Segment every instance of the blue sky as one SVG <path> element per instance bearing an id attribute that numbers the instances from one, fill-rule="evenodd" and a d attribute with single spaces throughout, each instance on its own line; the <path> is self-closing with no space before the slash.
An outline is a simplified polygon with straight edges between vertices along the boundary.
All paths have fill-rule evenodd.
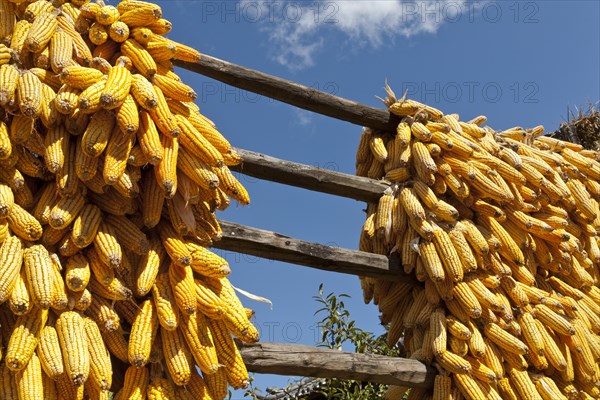
<path id="1" fill-rule="evenodd" d="M 162 2 L 164 16 L 175 25 L 169 37 L 197 48 L 201 52 L 380 108 L 376 95 L 382 96 L 385 79 L 399 96 L 407 89 L 410 97 L 468 119 L 481 114 L 488 116 L 488 125 L 500 129 L 517 125 L 528 127 L 541 124 L 551 131 L 567 118 L 567 111 L 600 100 L 600 7 L 598 1 L 540 1 L 478 2 L 450 1 L 402 2 L 398 0 L 362 1 L 176 1 Z M 182 78 L 199 92 L 198 105 L 235 146 L 294 161 L 353 174 L 354 160 L 361 127 L 320 116 L 180 70 Z M 236 286 L 273 300 L 274 308 L 243 298 L 244 303 L 257 311 L 256 322 L 267 341 L 315 344 L 316 303 L 311 298 L 322 281 L 326 291 L 349 294 L 354 298 L 346 303 L 361 328 L 381 334 L 376 307 L 363 305 L 358 278 L 229 253 L 224 254 L 232 266 L 231 280 Z M 307 240 L 357 249 L 359 231 L 364 220 L 363 203 L 241 176 L 253 202 L 247 207 L 233 205 L 218 217 Z M 288 383 L 288 377 L 256 375 L 255 385 L 262 388 Z"/>

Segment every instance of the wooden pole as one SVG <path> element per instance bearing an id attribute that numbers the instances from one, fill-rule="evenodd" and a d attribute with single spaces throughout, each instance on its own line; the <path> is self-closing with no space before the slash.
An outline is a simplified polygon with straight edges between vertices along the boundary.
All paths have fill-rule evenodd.
<path id="1" fill-rule="evenodd" d="M 304 109 L 359 125 L 386 131 L 394 132 L 399 122 L 399 118 L 385 110 L 368 106 L 290 81 L 267 74 L 206 55 L 203 55 L 199 61 L 194 63 L 175 60 L 174 65 L 206 76 L 236 87 L 266 96 Z"/>
<path id="2" fill-rule="evenodd" d="M 368 276 L 386 279 L 413 280 L 411 276 L 405 274 L 397 256 L 388 257 L 376 254 L 343 248 L 328 246 L 304 241 L 286 236 L 270 231 L 258 229 L 220 220 L 219 222 L 223 233 L 222 239 L 213 243 L 215 248 L 301 265 L 332 272 L 336 272 L 362 276 Z"/>
<path id="3" fill-rule="evenodd" d="M 352 353 L 304 345 L 283 343 L 270 343 L 266 342 L 249 345 L 240 345 L 240 350 L 245 363 L 249 371 L 254 372 L 287 375 L 345 379 L 412 387 L 431 388 L 435 377 L 435 372 L 424 364 L 416 360 L 378 355 Z"/>
<path id="4" fill-rule="evenodd" d="M 253 177 L 321 192 L 368 202 L 377 202 L 385 190 L 390 186 L 389 182 L 351 175 L 284 160 L 248 150 L 236 149 L 243 160 L 242 164 L 229 168 Z"/>

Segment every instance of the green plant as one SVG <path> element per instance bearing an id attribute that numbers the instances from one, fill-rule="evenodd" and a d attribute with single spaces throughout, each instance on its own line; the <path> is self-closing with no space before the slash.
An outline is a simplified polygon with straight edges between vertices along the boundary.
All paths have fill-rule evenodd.
<path id="1" fill-rule="evenodd" d="M 337 295 L 331 292 L 324 296 L 323 283 L 318 288 L 318 295 L 312 297 L 322 306 L 315 314 L 324 316 L 319 323 L 322 330 L 322 337 L 319 346 L 340 349 L 343 344 L 352 344 L 356 353 L 366 353 L 393 356 L 399 356 L 402 350 L 400 346 L 389 347 L 386 342 L 384 334 L 378 335 L 364 330 L 357 326 L 345 304 L 343 299 L 351 297 L 345 293 Z M 329 379 L 324 387 L 319 390 L 327 399 L 347 399 L 352 400 L 383 399 L 387 385 L 349 380 Z"/>
<path id="2" fill-rule="evenodd" d="M 325 295 L 322 283 L 318 289 L 318 294 L 312 297 L 321 306 L 315 313 L 323 318 L 317 323 L 321 330 L 321 341 L 316 345 L 333 349 L 341 349 L 343 345 L 351 345 L 355 352 L 394 356 L 401 356 L 402 350 L 401 344 L 390 348 L 387 344 L 384 333 L 378 335 L 364 330 L 357 326 L 343 300 L 351 297 L 347 294 L 336 294 L 332 292 Z M 386 385 L 352 380 L 334 379 L 327 379 L 316 391 L 321 394 L 322 398 L 331 399 L 358 400 L 376 400 L 385 398 Z M 251 387 L 244 396 L 261 400 L 260 389 Z M 315 393 L 311 393 L 310 399 L 315 399 Z M 285 393 L 287 388 L 281 390 L 281 393 Z"/>

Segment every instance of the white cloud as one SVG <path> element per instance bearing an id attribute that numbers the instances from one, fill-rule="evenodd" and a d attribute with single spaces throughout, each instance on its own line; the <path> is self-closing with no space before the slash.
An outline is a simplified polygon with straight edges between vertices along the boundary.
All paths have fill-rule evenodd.
<path id="1" fill-rule="evenodd" d="M 313 121 L 314 114 L 312 112 L 302 109 L 298 108 L 294 108 L 295 120 L 295 122 L 301 126 L 306 126 L 310 125 Z"/>
<path id="2" fill-rule="evenodd" d="M 422 33 L 435 33 L 444 22 L 455 19 L 456 15 L 466 11 L 465 0 L 414 1 L 402 0 L 321 0 L 310 2 L 297 2 L 293 0 L 285 0 L 272 3 L 263 3 L 263 13 L 269 17 L 261 20 L 261 29 L 268 35 L 272 58 L 277 62 L 293 70 L 314 66 L 316 54 L 327 44 L 333 45 L 326 40 L 328 31 L 337 31 L 343 33 L 347 39 L 345 44 L 350 44 L 353 48 L 367 46 L 380 47 L 400 36 L 408 37 Z M 241 6 L 257 3 L 253 0 L 241 0 Z"/>

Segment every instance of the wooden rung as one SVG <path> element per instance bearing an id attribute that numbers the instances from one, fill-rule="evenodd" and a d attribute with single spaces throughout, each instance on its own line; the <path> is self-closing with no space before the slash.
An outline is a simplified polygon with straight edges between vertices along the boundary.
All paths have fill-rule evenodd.
<path id="1" fill-rule="evenodd" d="M 411 276 L 405 274 L 397 256 L 387 257 L 382 255 L 313 243 L 289 237 L 270 231 L 258 229 L 220 220 L 219 222 L 223 233 L 222 239 L 213 243 L 215 248 L 306 266 L 327 271 L 343 273 L 361 276 L 368 276 L 380 278 L 404 280 L 414 280 Z"/>
<path id="2" fill-rule="evenodd" d="M 386 110 L 371 107 L 283 79 L 206 55 L 202 55 L 200 61 L 193 63 L 181 61 L 173 61 L 176 66 L 201 74 L 233 86 L 269 97 L 304 109 L 359 125 L 387 131 L 395 132 L 400 119 Z"/>
<path id="3" fill-rule="evenodd" d="M 267 373 L 271 374 L 345 379 L 402 386 L 428 388 L 432 387 L 436 372 L 424 364 L 416 360 L 369 354 L 360 354 L 296 344 L 264 342 L 250 345 L 238 343 L 244 361 L 249 371 L 259 373 Z"/>
<path id="4" fill-rule="evenodd" d="M 242 164 L 229 168 L 247 175 L 262 179 L 304 188 L 311 190 L 340 196 L 368 202 L 377 202 L 390 183 L 385 181 L 376 180 L 337 172 L 284 160 L 248 150 L 236 149 L 243 160 Z"/>

